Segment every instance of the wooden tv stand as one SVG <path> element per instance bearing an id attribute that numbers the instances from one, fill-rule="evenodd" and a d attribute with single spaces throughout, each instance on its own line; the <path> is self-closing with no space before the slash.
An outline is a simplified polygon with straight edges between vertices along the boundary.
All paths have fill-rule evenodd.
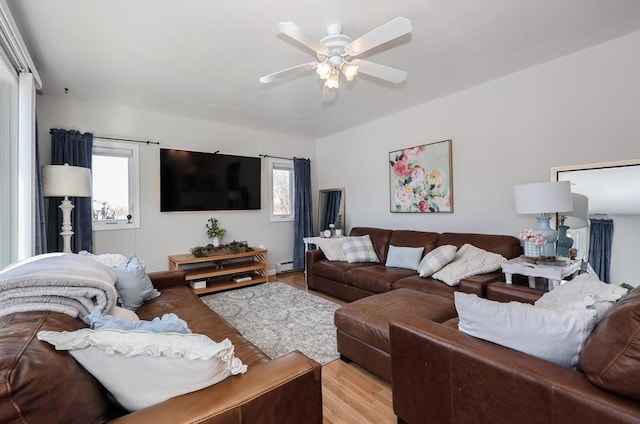
<path id="1" fill-rule="evenodd" d="M 204 288 L 194 289 L 194 292 L 199 295 L 268 282 L 267 253 L 266 249 L 253 248 L 253 250 L 245 252 L 196 257 L 191 254 L 172 255 L 168 257 L 169 270 L 177 270 L 184 271 L 186 280 L 190 282 L 195 281 L 206 280 L 208 285 Z M 247 281 L 237 282 L 232 279 L 246 274 L 250 275 L 251 279 Z"/>

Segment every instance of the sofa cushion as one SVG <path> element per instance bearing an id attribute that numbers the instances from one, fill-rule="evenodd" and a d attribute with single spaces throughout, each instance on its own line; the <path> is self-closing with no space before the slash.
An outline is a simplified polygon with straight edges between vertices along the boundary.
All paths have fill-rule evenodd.
<path id="1" fill-rule="evenodd" d="M 345 282 L 355 287 L 374 293 L 382 293 L 390 290 L 394 282 L 400 279 L 411 275 L 415 275 L 415 270 L 404 269 L 404 268 L 389 267 L 379 264 L 371 266 L 354 268 L 346 272 L 345 277 Z"/>
<path id="2" fill-rule="evenodd" d="M 457 252 L 454 260 L 439 271 L 433 274 L 433 278 L 440 280 L 451 286 L 457 285 L 461 279 L 474 275 L 491 272 L 501 268 L 501 264 L 506 260 L 503 256 L 481 249 L 470 244 L 464 244 Z"/>
<path id="3" fill-rule="evenodd" d="M 399 279 L 392 284 L 392 289 L 394 290 L 404 288 L 426 293 L 433 294 L 450 298 L 453 298 L 453 294 L 456 288 L 445 284 L 441 281 L 426 277 L 421 277 L 415 274 L 408 276 Z"/>
<path id="4" fill-rule="evenodd" d="M 347 237 L 342 246 L 348 262 L 350 263 L 365 262 L 372 262 L 376 263 L 380 262 L 369 235 L 362 235 L 364 236 L 351 237 Z"/>
<path id="5" fill-rule="evenodd" d="M 327 260 L 332 261 L 347 261 L 347 258 L 343 249 L 342 244 L 346 238 L 319 238 L 316 242 L 317 245 L 322 251 Z"/>
<path id="6" fill-rule="evenodd" d="M 213 385 L 229 376 L 246 372 L 247 368 L 239 359 L 234 356 L 232 343 L 227 339 L 218 343 L 203 335 L 196 334 L 156 333 L 134 331 L 81 329 L 73 332 L 61 332 L 39 331 L 37 337 L 55 346 L 56 350 L 66 350 L 106 388 L 123 407 L 130 411 L 139 410 L 179 395 L 192 392 Z"/>
<path id="7" fill-rule="evenodd" d="M 487 251 L 499 254 L 508 259 L 514 258 L 520 256 L 523 252 L 520 240 L 516 237 L 505 235 L 466 233 L 445 233 L 440 234 L 438 241 L 438 245 L 455 245 L 459 249 L 465 244 L 470 244 Z"/>
<path id="8" fill-rule="evenodd" d="M 455 292 L 454 299 L 459 318 L 459 330 L 472 336 L 493 342 L 566 367 L 575 367 L 578 363 L 583 347 L 595 324 L 596 316 L 595 310 L 580 309 L 557 311 L 518 302 L 503 303 L 481 298 L 473 294 Z"/>
<path id="9" fill-rule="evenodd" d="M 396 267 L 414 270 L 416 270 L 421 260 L 424 249 L 423 247 L 407 247 L 390 245 L 385 265 L 389 267 Z"/>
<path id="10" fill-rule="evenodd" d="M 434 249 L 425 255 L 418 266 L 417 270 L 420 277 L 429 277 L 433 274 L 441 269 L 454 259 L 457 251 L 457 247 L 452 245 L 444 245 Z"/>
<path id="11" fill-rule="evenodd" d="M 373 244 L 375 250 L 378 257 L 381 261 L 385 261 L 390 238 L 393 232 L 392 230 L 383 229 L 368 227 L 353 227 L 350 233 L 350 236 L 356 236 L 369 235 Z"/>
<path id="12" fill-rule="evenodd" d="M 438 243 L 439 233 L 409 230 L 394 230 L 390 236 L 389 245 L 412 247 L 423 247 L 425 252 L 429 252 L 436 248 Z"/>
<path id="13" fill-rule="evenodd" d="M 443 297 L 417 292 L 407 289 L 400 289 L 367 297 L 342 306 L 336 311 L 334 317 L 335 324 L 338 330 L 390 354 L 389 321 L 401 321 L 416 317 L 421 317 L 436 322 L 443 322 L 456 316 L 453 300 Z"/>
<path id="14" fill-rule="evenodd" d="M 640 345 L 640 287 L 636 287 L 623 298 L 617 302 L 595 329 L 586 344 L 580 360 L 580 367 L 591 382 L 597 386 L 602 388 L 640 401 Z"/>
<path id="15" fill-rule="evenodd" d="M 125 267 L 116 267 L 110 268 L 118 275 L 118 280 L 115 287 L 123 307 L 134 311 L 145 302 L 159 296 L 160 292 L 155 289 L 151 281 L 144 268 L 136 256 L 131 256 Z"/>

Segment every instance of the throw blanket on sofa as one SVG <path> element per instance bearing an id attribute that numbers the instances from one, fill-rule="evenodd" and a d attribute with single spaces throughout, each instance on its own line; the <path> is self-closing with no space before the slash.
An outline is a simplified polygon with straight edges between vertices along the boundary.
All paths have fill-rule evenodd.
<path id="1" fill-rule="evenodd" d="M 116 303 L 117 295 L 115 287 L 117 276 L 103 265 L 93 259 L 73 254 L 51 253 L 33 257 L 9 266 L 0 272 L 0 316 L 27 311 L 50 311 L 63 313 L 76 318 L 83 318 L 97 309 L 102 313 L 109 313 Z"/>

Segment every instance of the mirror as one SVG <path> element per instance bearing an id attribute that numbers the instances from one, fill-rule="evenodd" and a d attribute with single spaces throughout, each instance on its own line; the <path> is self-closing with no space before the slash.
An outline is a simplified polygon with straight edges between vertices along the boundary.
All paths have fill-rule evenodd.
<path id="1" fill-rule="evenodd" d="M 342 225 L 344 229 L 345 217 L 345 188 L 334 188 L 332 189 L 325 189 L 319 190 L 318 213 L 318 234 L 320 234 L 324 231 L 329 229 L 329 224 L 335 224 L 341 216 Z"/>
<path id="2" fill-rule="evenodd" d="M 571 181 L 572 192 L 582 194 L 588 198 L 588 210 L 589 218 L 613 222 L 613 229 L 609 274 L 609 281 L 618 284 L 626 283 L 635 286 L 640 285 L 640 274 L 635 271 L 637 259 L 637 242 L 640 238 L 640 159 L 620 161 L 555 167 L 551 169 L 551 181 Z M 588 261 L 588 251 L 591 243 L 589 226 L 583 229 L 567 231 L 567 235 L 574 240 L 574 245 L 578 250 L 577 258 Z"/>

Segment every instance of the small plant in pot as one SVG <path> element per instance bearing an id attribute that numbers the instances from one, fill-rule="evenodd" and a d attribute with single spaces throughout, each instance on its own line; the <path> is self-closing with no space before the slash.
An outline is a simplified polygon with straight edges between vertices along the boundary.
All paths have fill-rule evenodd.
<path id="1" fill-rule="evenodd" d="M 222 237 L 226 234 L 226 229 L 221 228 L 217 218 L 209 218 L 209 219 L 206 225 L 207 231 L 207 236 L 211 239 L 213 247 L 216 248 L 220 246 L 220 241 Z"/>
<path id="2" fill-rule="evenodd" d="M 341 236 L 343 232 L 343 223 L 342 214 L 339 214 L 337 217 L 335 224 L 335 235 L 337 236 Z"/>

